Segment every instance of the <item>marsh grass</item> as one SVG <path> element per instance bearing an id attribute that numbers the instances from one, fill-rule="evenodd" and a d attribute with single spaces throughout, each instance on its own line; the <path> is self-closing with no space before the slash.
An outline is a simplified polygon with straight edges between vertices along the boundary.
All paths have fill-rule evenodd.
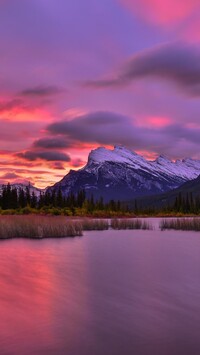
<path id="1" fill-rule="evenodd" d="M 0 216 L 0 239 L 15 238 L 42 238 L 69 237 L 82 236 L 82 228 L 81 224 L 75 221 L 69 221 L 64 217 L 35 216 Z"/>
<path id="2" fill-rule="evenodd" d="M 111 227 L 113 229 L 152 229 L 152 227 L 147 221 L 136 219 L 112 219 L 110 224 L 107 219 L 98 219 L 86 218 L 74 219 L 70 217 L 60 216 L 25 215 L 27 216 L 19 215 L 0 215 L 0 239 L 17 238 L 33 238 L 37 239 L 46 238 L 57 238 L 68 237 L 83 236 L 83 231 L 102 230 L 100 231 L 107 230 Z"/>
<path id="3" fill-rule="evenodd" d="M 168 229 L 180 230 L 187 231 L 200 231 L 200 218 L 178 218 L 176 219 L 172 219 L 166 220 L 168 219 L 163 219 L 160 224 L 160 228 L 162 231 Z"/>
<path id="4" fill-rule="evenodd" d="M 152 229 L 152 225 L 148 222 L 144 220 L 136 219 L 112 219 L 111 222 L 111 228 L 117 230 L 124 230 L 128 229 L 132 230 L 137 229 L 148 230 Z"/>
<path id="5" fill-rule="evenodd" d="M 82 228 L 84 231 L 99 230 L 108 230 L 109 226 L 109 224 L 107 220 L 101 219 L 84 219 L 80 221 Z"/>

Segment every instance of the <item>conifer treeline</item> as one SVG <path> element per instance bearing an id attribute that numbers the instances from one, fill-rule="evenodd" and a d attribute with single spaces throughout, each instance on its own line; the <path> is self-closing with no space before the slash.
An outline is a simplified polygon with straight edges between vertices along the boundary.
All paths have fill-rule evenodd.
<path id="1" fill-rule="evenodd" d="M 166 200 L 164 207 L 163 205 L 159 207 L 158 206 L 154 206 L 153 204 L 147 207 L 139 205 L 141 204 L 136 200 L 135 200 L 133 208 L 134 214 L 139 215 L 154 215 L 160 213 L 169 214 L 167 213 L 176 214 L 190 214 L 199 215 L 200 213 L 200 195 L 195 195 L 194 197 L 192 193 L 183 193 L 179 192 L 179 194 L 175 197 L 174 201 L 170 202 Z"/>
<path id="2" fill-rule="evenodd" d="M 80 190 L 77 194 L 71 193 L 66 196 L 62 194 L 61 188 L 56 191 L 50 191 L 42 192 L 37 197 L 34 191 L 30 192 L 30 186 L 17 188 L 8 184 L 3 186 L 0 195 L 0 210 L 19 210 L 29 208 L 37 210 L 59 209 L 67 209 L 73 215 L 78 214 L 81 210 L 85 213 L 91 214 L 95 211 L 108 211 L 124 213 L 127 212 L 134 212 L 135 215 L 141 215 L 145 214 L 149 215 L 153 215 L 159 212 L 167 213 L 200 214 L 200 195 L 193 197 L 192 193 L 183 194 L 179 193 L 175 200 L 171 205 L 167 205 L 159 209 L 153 207 L 145 208 L 139 207 L 136 199 L 134 205 L 130 210 L 123 202 L 111 200 L 107 203 L 105 203 L 102 198 L 95 200 L 93 196 L 87 198 L 84 190 Z"/>
<path id="3" fill-rule="evenodd" d="M 177 212 L 186 213 L 199 214 L 200 212 L 200 196 L 195 196 L 194 198 L 192 193 L 188 193 L 185 195 L 184 195 L 180 192 L 176 198 L 174 203 L 173 210 Z"/>
<path id="4" fill-rule="evenodd" d="M 123 211 L 120 201 L 116 201 L 112 200 L 108 203 L 104 203 L 103 198 L 97 199 L 99 200 L 94 200 L 94 197 L 86 198 L 85 190 L 80 190 L 77 194 L 71 193 L 67 196 L 64 196 L 60 188 L 56 191 L 50 191 L 42 192 L 37 197 L 33 190 L 31 193 L 29 185 L 24 188 L 17 188 L 9 184 L 2 186 L 2 191 L 0 195 L 0 207 L 2 210 L 13 209 L 22 209 L 28 207 L 39 210 L 45 208 L 56 208 L 60 209 L 67 208 L 74 214 L 76 209 L 80 209 L 84 208 L 88 213 L 92 213 L 95 210 L 100 210 L 105 211 L 109 210 L 114 211 Z"/>

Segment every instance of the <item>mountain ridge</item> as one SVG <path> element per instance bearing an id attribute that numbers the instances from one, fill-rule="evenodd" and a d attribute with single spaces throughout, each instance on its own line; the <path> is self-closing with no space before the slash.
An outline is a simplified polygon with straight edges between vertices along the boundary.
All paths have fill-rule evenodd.
<path id="1" fill-rule="evenodd" d="M 197 178 L 200 173 L 200 160 L 191 159 L 191 158 L 173 161 L 162 155 L 153 161 L 149 161 L 140 155 L 122 146 L 116 146 L 111 150 L 103 147 L 99 147 L 89 153 L 87 164 L 82 168 L 78 170 L 72 170 L 58 182 L 48 189 L 51 191 L 60 189 L 65 196 L 71 192 L 76 193 L 81 189 L 85 190 L 88 196 L 93 195 L 97 198 L 102 197 L 106 200 L 113 199 L 125 200 L 142 196 L 148 196 L 152 194 L 157 194 L 171 190 L 178 187 L 187 181 Z"/>

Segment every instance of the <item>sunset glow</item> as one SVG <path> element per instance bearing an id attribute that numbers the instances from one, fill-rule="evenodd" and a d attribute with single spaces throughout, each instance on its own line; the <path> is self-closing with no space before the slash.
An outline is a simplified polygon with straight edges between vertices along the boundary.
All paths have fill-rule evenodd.
<path id="1" fill-rule="evenodd" d="M 148 159 L 154 159 L 161 154 L 165 154 L 172 159 L 181 159 L 187 156 L 200 158 L 199 145 L 200 89 L 200 47 L 199 24 L 200 5 L 198 0 L 185 1 L 133 0 L 104 0 L 97 2 L 85 1 L 84 6 L 79 2 L 61 0 L 59 7 L 54 0 L 32 0 L 28 2 L 24 0 L 7 1 L 0 1 L 0 39 L 1 43 L 0 96 L 0 183 L 30 182 L 38 187 L 45 187 L 53 184 L 67 174 L 70 169 L 78 169 L 86 164 L 89 152 L 99 146 L 111 148 L 115 145 L 122 145 L 144 155 Z"/>

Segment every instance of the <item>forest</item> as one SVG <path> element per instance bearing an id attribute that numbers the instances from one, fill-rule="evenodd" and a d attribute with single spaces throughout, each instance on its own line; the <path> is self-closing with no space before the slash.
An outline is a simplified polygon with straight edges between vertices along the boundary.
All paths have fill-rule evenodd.
<path id="1" fill-rule="evenodd" d="M 87 197 L 85 191 L 81 190 L 77 193 L 71 193 L 66 196 L 62 194 L 61 188 L 56 191 L 55 190 L 42 192 L 37 197 L 33 190 L 31 193 L 29 186 L 17 188 L 9 184 L 3 186 L 0 195 L 0 214 L 19 214 L 40 213 L 56 215 L 81 216 L 92 215 L 97 217 L 116 216 L 138 216 L 175 215 L 200 215 L 200 198 L 198 194 L 194 196 L 190 193 L 184 194 L 180 192 L 175 198 L 173 202 L 165 202 L 165 205 L 161 207 L 156 206 L 141 206 L 136 199 L 133 203 L 111 200 L 109 202 L 105 203 L 102 197 L 96 200 L 93 196 Z"/>
<path id="2" fill-rule="evenodd" d="M 110 200 L 108 203 L 104 203 L 103 198 L 95 199 L 92 194 L 88 199 L 84 190 L 80 190 L 77 194 L 71 193 L 67 196 L 63 196 L 61 189 L 57 191 L 49 191 L 41 192 L 38 197 L 34 192 L 30 192 L 30 188 L 29 186 L 17 188 L 12 186 L 9 183 L 3 186 L 0 196 L 0 214 L 18 214 L 38 213 L 53 214 L 57 215 L 62 214 L 72 216 L 100 214 L 104 215 L 104 213 L 121 214 L 129 213 L 128 207 L 119 201 Z"/>

